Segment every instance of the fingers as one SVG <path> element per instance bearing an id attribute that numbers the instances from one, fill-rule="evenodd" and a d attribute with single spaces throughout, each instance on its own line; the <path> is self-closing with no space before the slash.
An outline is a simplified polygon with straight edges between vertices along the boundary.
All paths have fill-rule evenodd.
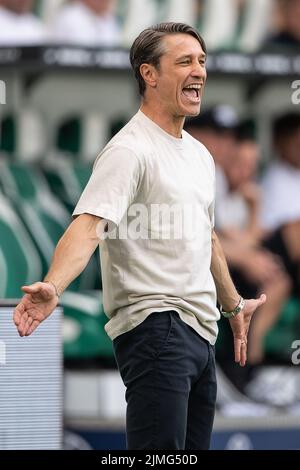
<path id="1" fill-rule="evenodd" d="M 13 319 L 14 322 L 16 326 L 18 326 L 21 320 L 22 314 L 24 313 L 25 309 L 24 305 L 21 302 L 16 308 L 14 312 Z"/>
<path id="2" fill-rule="evenodd" d="M 265 294 L 261 294 L 260 298 L 258 299 L 257 300 L 257 307 L 261 306 L 262 305 L 266 302 L 267 298 Z"/>
<path id="3" fill-rule="evenodd" d="M 247 359 L 247 343 L 246 341 L 242 341 L 241 343 L 240 356 L 240 361 L 239 363 L 241 367 L 244 367 L 246 363 Z"/>
<path id="4" fill-rule="evenodd" d="M 40 322 L 39 320 L 34 320 L 33 318 L 29 316 L 25 313 L 22 317 L 22 318 L 18 326 L 18 332 L 21 337 L 28 336 L 39 326 Z"/>
<path id="5" fill-rule="evenodd" d="M 28 336 L 32 334 L 39 325 L 40 322 L 38 320 L 34 320 L 31 325 L 28 329 L 27 334 L 26 332 L 26 336 Z"/>
<path id="6" fill-rule="evenodd" d="M 32 317 L 28 316 L 27 317 L 26 321 L 25 318 L 19 326 L 19 333 L 21 337 L 26 336 L 27 336 L 27 333 L 34 320 L 33 319 Z"/>
<path id="7" fill-rule="evenodd" d="M 23 336 L 28 336 L 28 332 L 33 322 L 34 321 L 32 317 L 29 317 L 24 327 L 23 334 Z"/>
<path id="8" fill-rule="evenodd" d="M 22 316 L 22 320 L 18 328 L 19 335 L 22 337 L 31 335 L 39 325 L 41 323 L 39 320 L 35 320 L 31 317 L 29 317 L 25 320 Z"/>
<path id="9" fill-rule="evenodd" d="M 17 327 L 20 336 L 24 336 L 23 332 L 25 327 L 25 325 L 28 319 L 28 315 L 26 311 L 25 310 L 21 317 L 18 327 L 18 329 Z"/>
<path id="10" fill-rule="evenodd" d="M 244 367 L 246 363 L 247 359 L 247 343 L 246 339 L 235 338 L 234 342 L 235 356 L 235 362 L 240 364 L 240 366 Z"/>
<path id="11" fill-rule="evenodd" d="M 21 337 L 26 336 L 28 336 L 28 332 L 34 320 L 34 317 L 27 311 L 26 306 L 23 301 L 21 301 L 14 311 L 13 320 L 17 328 L 18 333 Z M 37 320 L 38 325 L 40 322 L 40 320 Z"/>
<path id="12" fill-rule="evenodd" d="M 240 362 L 241 352 L 241 340 L 237 338 L 235 338 L 234 341 L 234 348 L 235 358 L 235 362 L 239 363 Z"/>

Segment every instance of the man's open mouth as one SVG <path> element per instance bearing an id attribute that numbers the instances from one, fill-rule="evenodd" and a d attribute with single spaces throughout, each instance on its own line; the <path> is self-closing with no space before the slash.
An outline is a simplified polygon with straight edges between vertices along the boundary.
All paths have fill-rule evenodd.
<path id="1" fill-rule="evenodd" d="M 200 92 L 202 85 L 198 84 L 192 84 L 183 88 L 183 94 L 192 101 L 195 102 L 199 102 L 200 100 Z"/>

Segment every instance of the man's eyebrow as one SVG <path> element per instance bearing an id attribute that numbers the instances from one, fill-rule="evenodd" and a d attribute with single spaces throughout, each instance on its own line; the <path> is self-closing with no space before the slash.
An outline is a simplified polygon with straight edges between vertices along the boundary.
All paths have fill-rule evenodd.
<path id="1" fill-rule="evenodd" d="M 193 57 L 193 55 L 191 54 L 188 54 L 181 56 L 176 59 L 176 61 L 180 61 L 185 59 L 189 59 Z M 198 58 L 206 59 L 206 57 L 207 57 L 205 53 L 202 53 L 198 55 Z"/>

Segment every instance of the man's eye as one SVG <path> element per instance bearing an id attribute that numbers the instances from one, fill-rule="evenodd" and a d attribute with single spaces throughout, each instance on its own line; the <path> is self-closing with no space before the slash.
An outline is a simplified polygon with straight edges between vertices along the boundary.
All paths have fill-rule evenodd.
<path id="1" fill-rule="evenodd" d="M 183 61 L 179 62 L 184 65 L 188 64 L 191 62 L 188 60 Z"/>

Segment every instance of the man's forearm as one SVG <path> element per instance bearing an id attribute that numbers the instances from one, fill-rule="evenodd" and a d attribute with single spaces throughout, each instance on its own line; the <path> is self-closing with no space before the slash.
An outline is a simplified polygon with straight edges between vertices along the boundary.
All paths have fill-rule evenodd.
<path id="1" fill-rule="evenodd" d="M 99 243 L 99 237 L 103 232 L 99 226 L 100 218 L 86 214 L 83 214 L 73 221 L 65 233 L 60 240 L 55 250 L 52 262 L 48 273 L 45 278 L 44 282 L 52 282 L 56 287 L 58 295 L 61 295 L 71 282 L 83 271 L 97 247 Z"/>
<path id="2" fill-rule="evenodd" d="M 240 297 L 235 287 L 231 278 L 225 256 L 222 247 L 218 238 L 215 232 L 213 230 L 212 239 L 212 249 L 211 272 L 213 276 L 215 282 L 217 293 L 218 301 L 222 306 L 225 311 L 230 311 L 234 309 L 237 305 L 239 301 Z"/>

